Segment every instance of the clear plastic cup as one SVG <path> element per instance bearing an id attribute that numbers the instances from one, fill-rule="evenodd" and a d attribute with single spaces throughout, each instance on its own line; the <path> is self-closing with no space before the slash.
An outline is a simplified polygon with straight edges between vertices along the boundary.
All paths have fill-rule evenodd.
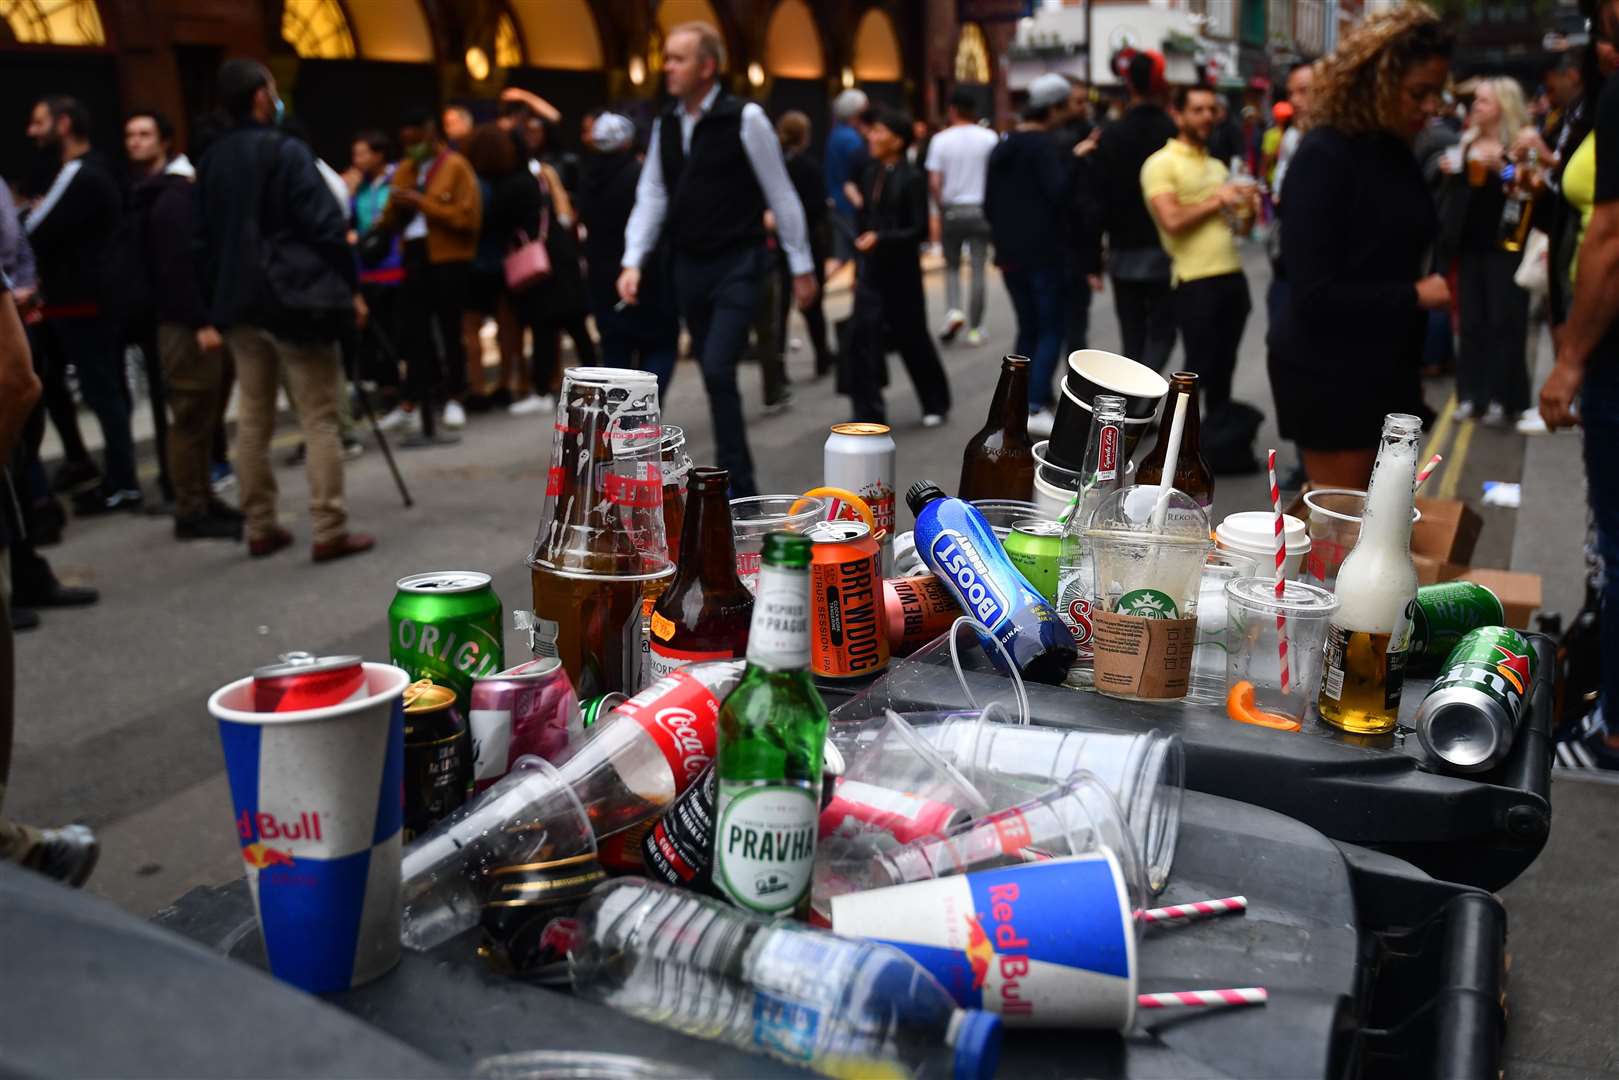
<path id="1" fill-rule="evenodd" d="M 991 806 L 971 783 L 899 714 L 889 710 L 873 737 L 863 741 L 853 755 L 840 748 L 846 763 L 844 779 L 865 783 L 966 810 L 975 817 L 989 812 Z"/>
<path id="2" fill-rule="evenodd" d="M 1239 552 L 1221 549 L 1207 554 L 1200 582 L 1197 616 L 1198 624 L 1189 688 L 1185 700 L 1198 704 L 1223 705 L 1227 689 L 1226 635 L 1227 609 L 1224 589 L 1227 582 L 1233 578 L 1254 576 L 1259 570 L 1255 559 Z"/>
<path id="3" fill-rule="evenodd" d="M 1339 568 L 1358 540 L 1367 492 L 1355 489 L 1327 488 L 1306 492 L 1303 497 L 1307 510 L 1307 528 L 1311 545 L 1306 561 L 1306 580 L 1330 590 L 1334 587 Z M 1420 509 L 1413 507 L 1413 524 L 1421 520 Z"/>
<path id="4" fill-rule="evenodd" d="M 1021 677 L 1005 648 L 983 624 L 966 615 L 958 617 L 947 632 L 905 657 L 893 657 L 885 675 L 833 711 L 831 729 L 836 742 L 841 731 L 881 725 L 887 712 L 932 711 L 959 712 L 998 708 L 999 714 L 1015 724 L 1029 723 L 1028 695 Z"/>
<path id="5" fill-rule="evenodd" d="M 972 505 L 982 513 L 997 538 L 1004 542 L 1010 535 L 1017 521 L 1032 518 L 1047 517 L 1034 502 L 1005 499 L 985 499 L 973 501 Z"/>
<path id="6" fill-rule="evenodd" d="M 532 755 L 520 758 L 506 777 L 441 821 L 406 849 L 402 863 L 403 915 L 401 938 L 407 947 L 427 950 L 477 925 L 489 885 L 488 872 L 500 867 L 595 854 L 598 845 L 591 821 L 577 795 L 549 762 Z"/>
<path id="7" fill-rule="evenodd" d="M 573 576 L 654 577 L 668 573 L 673 565 L 669 557 L 663 505 L 662 431 L 656 378 L 648 373 L 619 368 L 581 367 L 566 370 L 558 406 L 546 489 L 539 526 L 529 560 L 531 567 Z"/>
<path id="8" fill-rule="evenodd" d="M 1242 680 L 1252 684 L 1256 710 L 1302 723 L 1316 695 L 1328 625 L 1340 602 L 1331 592 L 1305 582 L 1286 581 L 1283 596 L 1277 597 L 1274 580 L 1261 577 L 1242 577 L 1226 582 L 1228 690 Z M 1288 685 L 1283 690 L 1280 642 L 1285 633 Z"/>
<path id="9" fill-rule="evenodd" d="M 756 590 L 764 538 L 769 532 L 783 530 L 802 532 L 825 518 L 828 504 L 826 499 L 815 496 L 789 495 L 763 495 L 734 499 L 730 502 L 738 575 L 751 592 Z"/>

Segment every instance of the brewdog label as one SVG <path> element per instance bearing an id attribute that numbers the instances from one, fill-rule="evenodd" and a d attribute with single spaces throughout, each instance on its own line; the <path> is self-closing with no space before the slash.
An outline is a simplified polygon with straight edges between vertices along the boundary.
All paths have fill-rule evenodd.
<path id="1" fill-rule="evenodd" d="M 816 796 L 811 784 L 720 781 L 713 878 L 728 899 L 746 909 L 768 914 L 789 913 L 807 897 L 813 873 L 819 813 Z"/>

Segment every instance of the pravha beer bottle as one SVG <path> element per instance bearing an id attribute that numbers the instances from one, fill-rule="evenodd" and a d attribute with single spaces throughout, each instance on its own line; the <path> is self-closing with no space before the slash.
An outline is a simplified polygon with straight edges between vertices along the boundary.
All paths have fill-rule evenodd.
<path id="1" fill-rule="evenodd" d="M 1357 543 L 1341 565 L 1334 592 L 1341 603 L 1329 626 L 1318 706 L 1324 720 L 1354 734 L 1382 734 L 1393 730 L 1398 714 L 1418 583 L 1410 548 L 1415 477 L 1421 421 L 1411 414 L 1386 415 Z"/>
<path id="2" fill-rule="evenodd" d="M 728 471 L 713 467 L 697 467 L 687 477 L 686 506 L 675 577 L 654 606 L 650 620 L 649 683 L 686 663 L 705 660 L 738 659 L 744 657 L 755 599 L 738 577 L 728 495 Z"/>
<path id="3" fill-rule="evenodd" d="M 717 791 L 713 881 L 729 900 L 748 910 L 772 915 L 807 912 L 817 838 L 823 747 L 829 716 L 807 670 L 810 657 L 809 585 L 812 540 L 796 533 L 778 532 L 766 535 L 747 651 L 748 666 L 741 682 L 722 704 L 716 733 Z"/>
<path id="4" fill-rule="evenodd" d="M 1154 447 L 1136 468 L 1135 483 L 1142 485 L 1159 485 L 1162 481 L 1172 423 L 1178 397 L 1185 396 L 1188 400 L 1182 436 L 1172 486 L 1192 497 L 1203 509 L 1209 510 L 1214 502 L 1215 482 L 1213 473 L 1200 452 L 1200 421 L 1198 401 L 1198 375 L 1193 372 L 1177 372 L 1172 375 Z"/>
<path id="5" fill-rule="evenodd" d="M 1035 465 L 1032 440 L 1027 427 L 1030 359 L 1009 354 L 1002 360 L 1002 369 L 992 400 L 986 425 L 972 437 L 965 448 L 958 497 L 968 501 L 988 499 L 1032 500 Z"/>

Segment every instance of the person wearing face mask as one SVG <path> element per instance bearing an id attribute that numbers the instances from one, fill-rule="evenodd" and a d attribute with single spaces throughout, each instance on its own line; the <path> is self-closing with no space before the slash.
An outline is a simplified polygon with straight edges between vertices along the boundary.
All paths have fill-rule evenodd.
<path id="1" fill-rule="evenodd" d="M 227 342 L 236 364 L 239 406 L 235 456 L 250 557 L 267 557 L 293 544 L 293 534 L 277 523 L 277 486 L 269 461 L 269 443 L 275 424 L 279 369 L 285 367 L 305 445 L 314 561 L 323 562 L 365 552 L 374 546 L 373 537 L 348 531 L 337 411 L 342 378 L 338 341 L 348 320 L 366 318 L 341 210 L 316 167 L 307 145 L 276 130 L 284 110 L 271 72 L 257 61 L 235 58 L 222 65 L 218 79 L 218 97 L 233 126 L 210 145 L 197 164 L 194 255 L 209 319 L 194 333 L 199 351 L 215 354 Z"/>

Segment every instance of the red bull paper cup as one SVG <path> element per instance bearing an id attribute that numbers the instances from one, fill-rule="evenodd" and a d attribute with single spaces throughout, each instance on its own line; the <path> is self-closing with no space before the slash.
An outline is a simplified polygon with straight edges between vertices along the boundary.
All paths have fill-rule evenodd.
<path id="1" fill-rule="evenodd" d="M 322 708 L 271 712 L 254 711 L 254 678 L 239 679 L 213 693 L 207 707 L 219 723 L 239 842 L 272 974 L 313 994 L 349 989 L 382 975 L 397 963 L 400 951 L 400 879 L 403 803 L 403 691 L 411 680 L 406 672 L 388 664 L 364 663 L 365 695 Z"/>
<path id="2" fill-rule="evenodd" d="M 962 1007 L 997 1013 L 1008 1026 L 1069 1027 L 1125 1031 L 1132 1025 L 1136 1006 L 1137 943 L 1134 917 L 1123 873 L 1112 853 L 1104 849 L 1087 854 L 837 896 L 831 899 L 831 924 L 835 933 L 872 939 L 900 948 L 936 976 Z"/>

